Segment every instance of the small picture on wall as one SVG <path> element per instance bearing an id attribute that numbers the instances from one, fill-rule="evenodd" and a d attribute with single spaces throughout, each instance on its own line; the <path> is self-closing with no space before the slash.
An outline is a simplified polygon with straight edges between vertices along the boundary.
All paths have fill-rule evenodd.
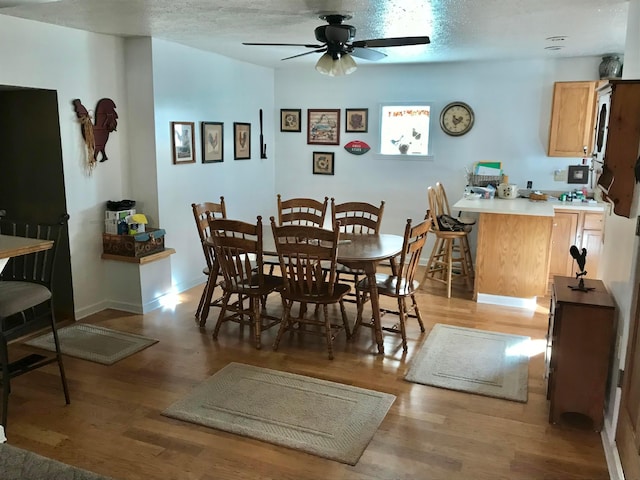
<path id="1" fill-rule="evenodd" d="M 340 109 L 326 109 L 322 110 L 316 109 L 308 109 L 307 134 L 307 144 L 313 144 L 340 145 Z"/>
<path id="2" fill-rule="evenodd" d="M 194 122 L 171 122 L 173 161 L 174 164 L 195 163 L 195 150 L 194 127 Z"/>
<path id="3" fill-rule="evenodd" d="M 280 109 L 281 117 L 281 123 L 280 130 L 283 132 L 301 132 L 301 109 Z"/>
<path id="4" fill-rule="evenodd" d="M 368 109 L 364 108 L 359 109 L 346 109 L 346 117 L 345 132 L 368 132 Z"/>
<path id="5" fill-rule="evenodd" d="M 313 174 L 334 175 L 334 152 L 313 152 Z"/>
<path id="6" fill-rule="evenodd" d="M 201 127 L 202 157 L 202 163 L 208 163 L 223 162 L 223 122 L 202 122 Z"/>
<path id="7" fill-rule="evenodd" d="M 238 160 L 243 159 L 251 159 L 251 123 L 246 123 L 234 122 L 234 159 Z"/>

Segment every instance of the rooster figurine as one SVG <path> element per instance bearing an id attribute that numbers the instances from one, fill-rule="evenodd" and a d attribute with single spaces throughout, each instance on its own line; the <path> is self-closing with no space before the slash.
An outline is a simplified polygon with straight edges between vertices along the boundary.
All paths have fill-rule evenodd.
<path id="1" fill-rule="evenodd" d="M 98 160 L 98 154 L 101 154 L 100 163 L 108 160 L 105 150 L 106 144 L 108 140 L 110 132 L 116 131 L 118 115 L 115 110 L 116 106 L 112 99 L 104 98 L 98 101 L 95 112 L 95 123 L 92 123 L 89 111 L 84 107 L 79 99 L 75 99 L 73 103 L 76 114 L 80 121 L 82 128 L 82 134 L 86 144 L 87 148 L 88 161 L 92 169 Z"/>

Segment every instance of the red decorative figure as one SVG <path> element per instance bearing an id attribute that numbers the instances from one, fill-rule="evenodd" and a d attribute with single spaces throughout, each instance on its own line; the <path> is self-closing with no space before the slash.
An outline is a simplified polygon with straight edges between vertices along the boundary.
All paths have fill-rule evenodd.
<path id="1" fill-rule="evenodd" d="M 87 147 L 89 162 L 94 166 L 100 152 L 101 156 L 100 162 L 106 161 L 108 158 L 105 151 L 105 147 L 109 137 L 109 132 L 116 131 L 118 115 L 115 110 L 116 106 L 112 99 L 104 98 L 98 101 L 95 112 L 95 124 L 91 124 L 91 118 L 88 110 L 84 107 L 79 99 L 75 99 L 73 103 L 76 113 L 82 125 L 82 132 Z"/>

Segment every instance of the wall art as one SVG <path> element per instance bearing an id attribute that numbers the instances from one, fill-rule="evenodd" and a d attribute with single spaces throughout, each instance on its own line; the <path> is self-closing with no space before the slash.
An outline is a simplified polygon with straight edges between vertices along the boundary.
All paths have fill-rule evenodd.
<path id="1" fill-rule="evenodd" d="M 202 163 L 210 163 L 223 162 L 223 157 L 224 153 L 223 146 L 223 122 L 202 122 L 201 125 L 201 159 Z"/>
<path id="2" fill-rule="evenodd" d="M 173 160 L 173 164 L 195 163 L 195 153 L 194 122 L 171 122 Z"/>
<path id="3" fill-rule="evenodd" d="M 313 174 L 334 175 L 334 152 L 313 152 Z"/>
<path id="4" fill-rule="evenodd" d="M 249 123 L 234 122 L 234 159 L 238 160 L 251 158 L 251 124 Z"/>
<path id="5" fill-rule="evenodd" d="M 340 141 L 340 109 L 308 109 L 307 136 L 307 144 L 334 145 L 339 145 Z"/>

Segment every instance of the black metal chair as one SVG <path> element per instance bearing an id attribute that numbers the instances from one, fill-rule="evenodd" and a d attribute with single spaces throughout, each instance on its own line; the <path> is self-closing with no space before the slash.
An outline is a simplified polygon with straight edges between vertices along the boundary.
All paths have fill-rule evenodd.
<path id="1" fill-rule="evenodd" d="M 7 427 L 8 401 L 11 390 L 10 380 L 16 377 L 46 365 L 57 362 L 59 369 L 66 402 L 69 405 L 70 400 L 57 331 L 52 290 L 53 274 L 56 255 L 61 235 L 66 226 L 69 216 L 65 213 L 57 224 L 50 224 L 19 222 L 0 218 L 0 234 L 54 241 L 52 248 L 11 258 L 0 274 L 0 359 L 2 395 L 2 426 Z M 28 354 L 10 363 L 8 349 L 11 340 L 33 333 L 49 323 L 52 332 L 56 350 L 54 355 Z"/>

